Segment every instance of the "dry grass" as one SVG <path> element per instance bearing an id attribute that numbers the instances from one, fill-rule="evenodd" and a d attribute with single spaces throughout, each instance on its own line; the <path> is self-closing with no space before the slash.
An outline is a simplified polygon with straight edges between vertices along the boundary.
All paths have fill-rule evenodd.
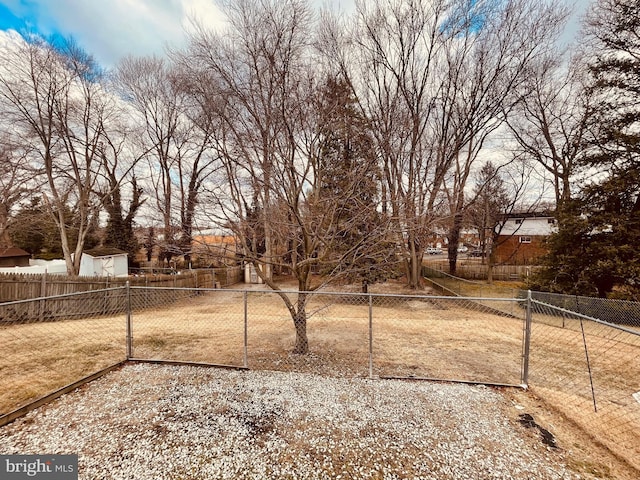
<path id="1" fill-rule="evenodd" d="M 369 375 L 369 297 L 318 295 L 309 304 L 308 332 L 311 351 L 306 357 L 289 354 L 295 340 L 292 320 L 281 299 L 271 292 L 216 291 L 208 294 L 175 301 L 171 307 L 147 307 L 136 303 L 133 315 L 133 356 L 137 358 L 189 361 L 241 366 L 245 364 L 244 335 L 244 303 L 246 297 L 248 321 L 246 361 L 249 368 L 365 377 Z M 521 384 L 522 361 L 523 309 L 510 302 L 483 307 L 458 299 L 444 300 L 385 296 L 376 298 L 371 307 L 373 314 L 373 374 L 379 376 L 408 376 L 512 384 Z M 598 413 L 594 412 L 581 332 L 578 322 L 565 320 L 564 329 L 555 318 L 538 315 L 533 326 L 530 369 L 533 392 L 545 405 L 554 407 L 564 419 L 588 432 L 640 471 L 640 406 L 630 395 L 633 389 L 640 390 L 640 337 L 629 335 L 612 334 L 598 326 L 588 325 L 586 330 L 594 383 L 597 387 Z M 125 358 L 125 317 L 111 317 L 0 327 L 0 379 L 7 388 L 0 391 L 0 409 L 2 413 Z M 502 314 L 494 308 L 511 312 L 511 316 Z"/>
<path id="2" fill-rule="evenodd" d="M 4 387 L 0 391 L 0 414 L 40 397 L 74 381 L 125 359 L 126 355 L 125 331 L 126 325 L 124 318 L 107 317 L 88 319 L 26 324 L 0 327 L 0 378 Z"/>

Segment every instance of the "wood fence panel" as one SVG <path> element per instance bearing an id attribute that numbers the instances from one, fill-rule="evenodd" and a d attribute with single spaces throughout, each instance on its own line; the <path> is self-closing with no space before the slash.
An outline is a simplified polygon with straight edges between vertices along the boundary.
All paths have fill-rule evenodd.
<path id="1" fill-rule="evenodd" d="M 142 287 L 197 288 L 214 288 L 218 286 L 227 286 L 240 282 L 242 278 L 242 271 L 240 266 L 220 269 L 187 270 L 175 275 L 152 275 L 121 277 L 70 277 L 63 275 L 37 274 L 0 274 L 0 303 L 47 297 L 55 297 L 96 290 L 102 290 L 125 286 L 127 281 L 131 286 Z M 46 310 L 53 312 L 57 308 L 48 306 L 43 308 L 42 316 Z M 104 308 L 112 311 L 111 300 L 102 300 L 110 305 Z M 155 303 L 149 295 L 148 303 Z M 95 297 L 94 302 L 100 301 Z"/>
<path id="2" fill-rule="evenodd" d="M 522 281 L 529 277 L 535 270 L 537 266 L 509 265 L 499 265 L 493 267 L 493 279 L 499 281 Z M 457 264 L 455 276 L 470 280 L 487 280 L 488 276 L 488 266 L 479 263 L 475 264 L 461 262 Z M 448 262 L 431 262 L 425 262 L 424 265 L 434 269 L 445 273 L 449 273 L 449 269 Z"/>

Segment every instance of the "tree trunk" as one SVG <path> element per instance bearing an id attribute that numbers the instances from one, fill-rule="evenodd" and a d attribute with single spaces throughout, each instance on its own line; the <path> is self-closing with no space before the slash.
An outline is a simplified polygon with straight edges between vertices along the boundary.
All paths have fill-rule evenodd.
<path id="1" fill-rule="evenodd" d="M 448 255 L 449 271 L 450 275 L 455 275 L 457 270 L 457 242 L 454 244 L 449 243 L 447 250 Z"/>
<path id="2" fill-rule="evenodd" d="M 495 240 L 495 236 L 492 239 L 491 245 L 489 246 L 490 250 L 487 254 L 487 284 L 493 284 L 493 274 L 495 263 L 495 254 L 494 250 Z"/>
<path id="3" fill-rule="evenodd" d="M 309 350 L 307 331 L 307 318 L 306 311 L 307 293 L 303 292 L 299 292 L 298 297 L 296 313 L 294 317 L 294 323 L 296 334 L 296 340 L 293 352 L 295 354 L 307 354 Z"/>
<path id="4" fill-rule="evenodd" d="M 410 239 L 408 247 L 409 247 L 408 271 L 409 277 L 408 279 L 409 287 L 413 289 L 419 289 L 423 287 L 421 274 L 422 258 L 423 253 L 421 247 L 417 241 Z"/>
<path id="5" fill-rule="evenodd" d="M 454 216 L 453 223 L 448 236 L 448 249 L 449 272 L 452 276 L 456 274 L 457 266 L 457 251 L 460 238 L 460 233 L 462 228 L 463 214 L 462 216 L 461 208 Z"/>

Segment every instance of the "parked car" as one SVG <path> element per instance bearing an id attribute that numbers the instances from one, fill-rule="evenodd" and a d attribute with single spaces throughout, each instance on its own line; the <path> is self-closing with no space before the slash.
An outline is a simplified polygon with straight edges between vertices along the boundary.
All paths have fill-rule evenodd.
<path id="1" fill-rule="evenodd" d="M 484 252 L 483 251 L 479 249 L 477 249 L 470 251 L 468 254 L 469 257 L 482 257 L 484 256 Z"/>
<path id="2" fill-rule="evenodd" d="M 444 253 L 442 252 L 444 251 L 440 248 L 436 247 L 429 247 L 426 249 L 426 253 L 430 255 L 435 255 Z"/>

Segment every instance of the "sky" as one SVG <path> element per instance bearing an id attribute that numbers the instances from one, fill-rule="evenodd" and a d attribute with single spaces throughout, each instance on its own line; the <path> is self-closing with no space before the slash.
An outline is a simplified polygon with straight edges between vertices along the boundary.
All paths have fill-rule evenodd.
<path id="1" fill-rule="evenodd" d="M 122 58 L 128 55 L 139 56 L 154 55 L 163 56 L 167 46 L 179 47 L 185 43 L 185 29 L 189 28 L 192 19 L 196 18 L 206 25 L 221 26 L 225 18 L 216 5 L 214 0 L 4 0 L 0 0 L 0 30 L 28 31 L 48 36 L 53 35 L 72 36 L 84 50 L 93 55 L 103 67 L 111 68 Z M 327 4 L 345 11 L 353 9 L 354 0 L 315 0 L 318 5 Z M 575 17 L 565 37 L 569 41 L 579 28 Z M 565 0 L 569 3 L 575 2 L 578 13 L 583 12 L 588 0 Z"/>
<path id="2" fill-rule="evenodd" d="M 103 66 L 112 67 L 122 58 L 128 55 L 140 56 L 145 55 L 164 55 L 166 45 L 177 46 L 183 44 L 185 37 L 185 28 L 189 28 L 190 20 L 195 17 L 208 24 L 218 25 L 222 23 L 223 17 L 212 0 L 0 0 L 0 30 L 24 30 L 41 34 L 47 37 L 51 35 L 72 36 L 84 50 L 93 55 Z"/>

